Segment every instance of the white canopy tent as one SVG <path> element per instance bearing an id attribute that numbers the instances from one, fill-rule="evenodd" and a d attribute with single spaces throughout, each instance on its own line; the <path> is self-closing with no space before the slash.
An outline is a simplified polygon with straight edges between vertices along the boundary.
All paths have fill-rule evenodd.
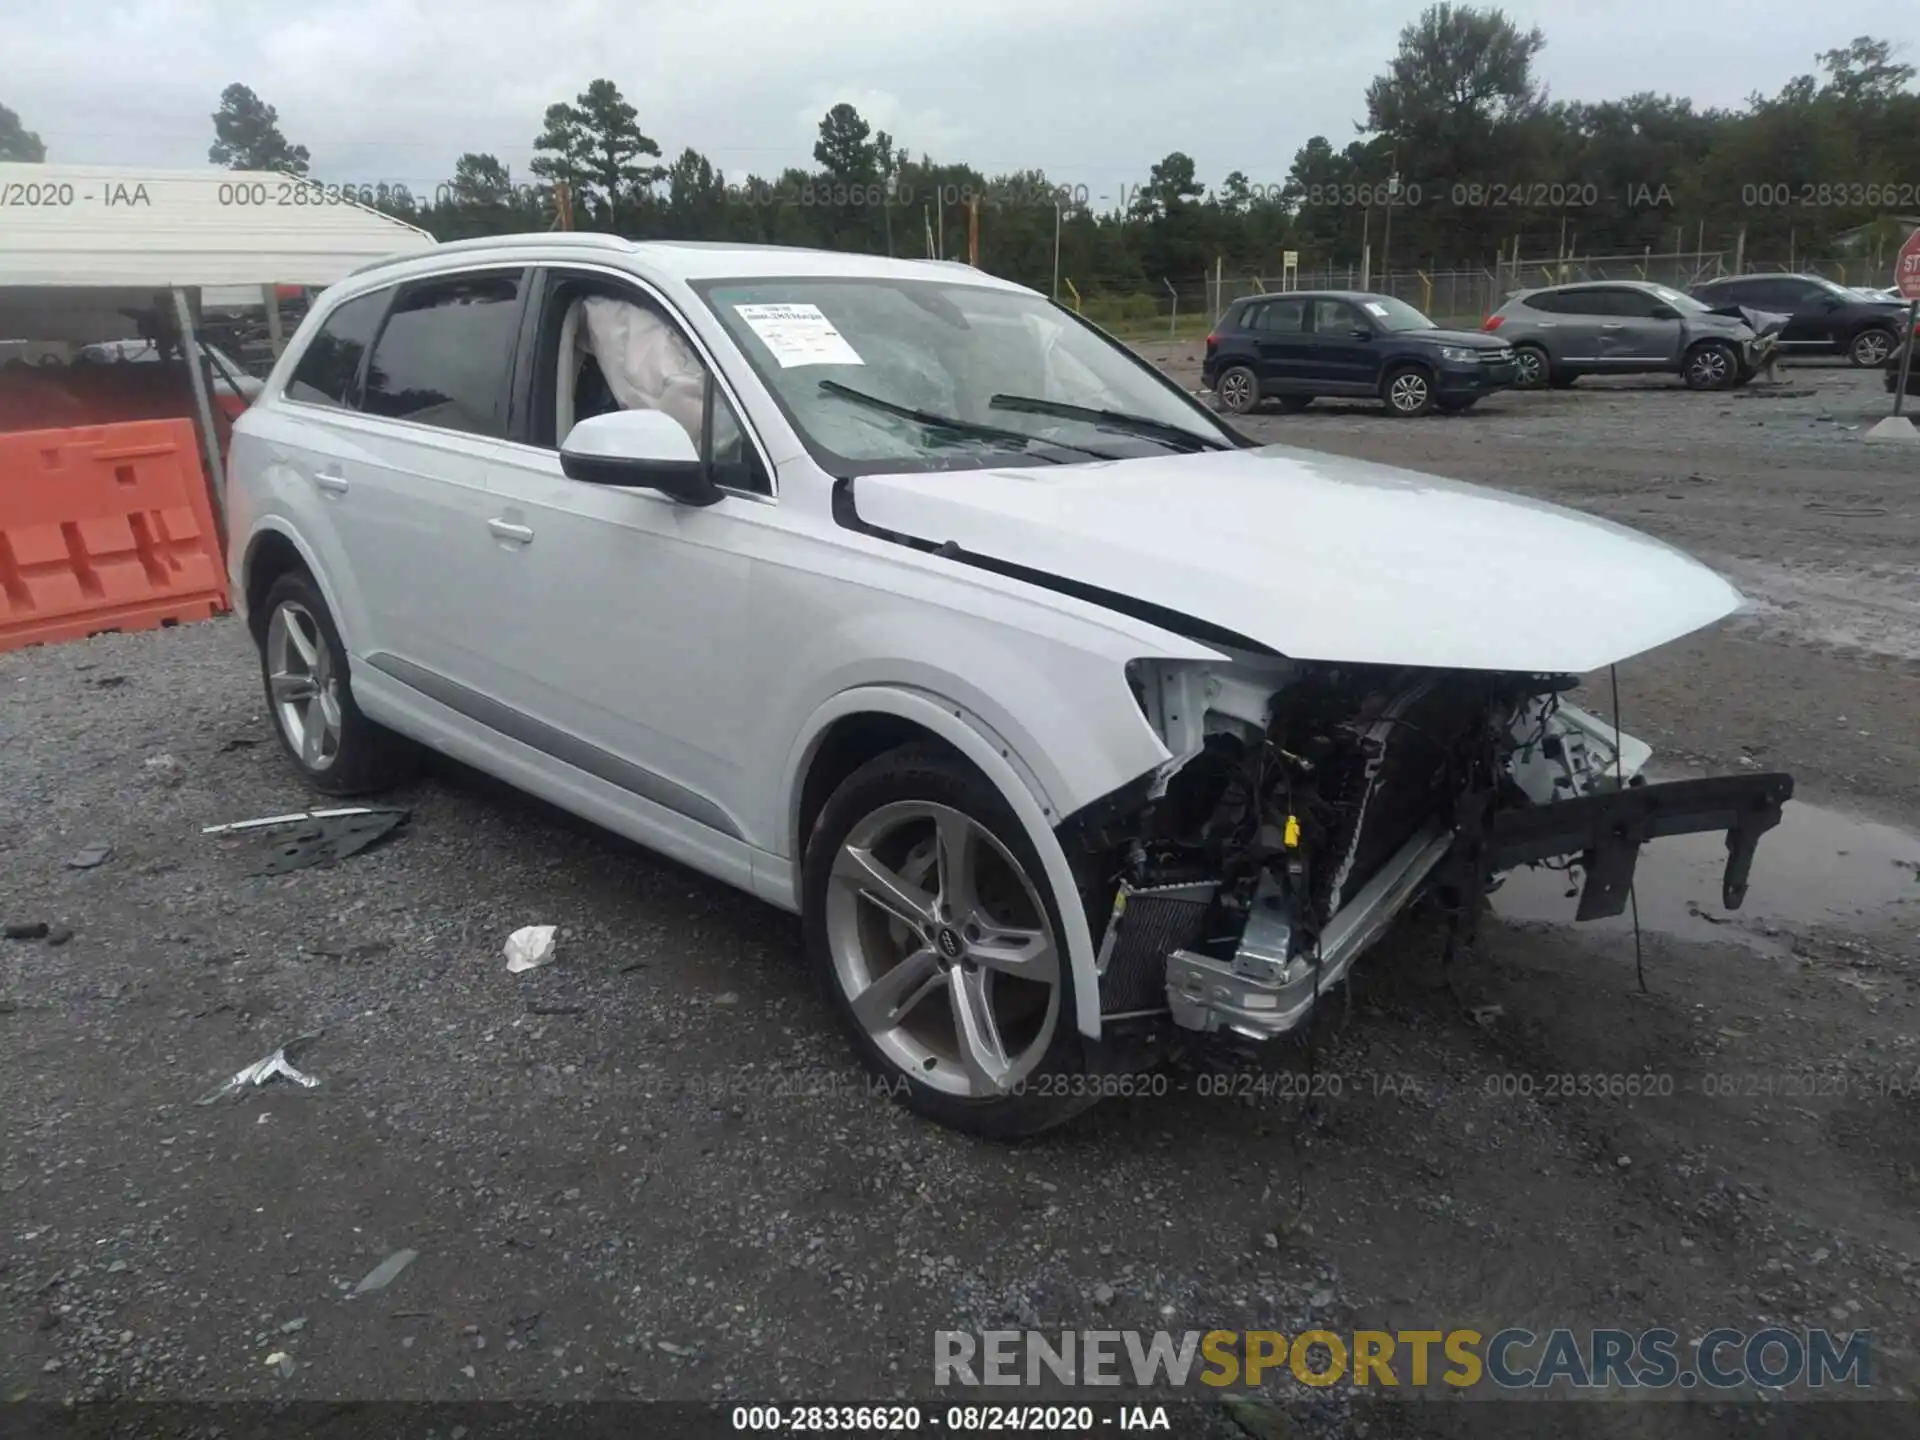
<path id="1" fill-rule="evenodd" d="M 199 291 L 206 287 L 252 287 L 263 295 L 271 325 L 278 326 L 275 285 L 329 286 L 370 261 L 435 245 L 428 232 L 389 217 L 321 184 L 275 173 L 219 170 L 133 170 L 109 166 L 0 163 L 0 339 L 95 341 L 125 337 L 129 310 L 163 314 L 168 298 L 185 353 L 201 360 L 194 322 Z M 217 499 L 219 462 L 203 363 L 188 366 Z"/>

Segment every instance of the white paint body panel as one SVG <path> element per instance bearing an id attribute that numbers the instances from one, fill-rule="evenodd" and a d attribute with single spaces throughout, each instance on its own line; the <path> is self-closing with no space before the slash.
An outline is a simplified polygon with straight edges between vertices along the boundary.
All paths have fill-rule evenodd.
<path id="1" fill-rule="evenodd" d="M 1061 467 L 871 478 L 858 483 L 860 515 L 872 524 L 1145 600 L 1243 634 L 1294 659 L 1513 671 L 1585 673 L 1693 632 L 1737 610 L 1740 594 L 1713 571 L 1652 537 L 1578 512 L 1484 488 L 1372 463 L 1276 446 L 1257 450 Z"/>
<path id="2" fill-rule="evenodd" d="M 872 274 L 1017 288 L 960 266 L 770 249 L 634 244 L 574 234 L 451 246 L 350 278 L 316 303 L 258 400 L 237 422 L 228 481 L 233 592 L 243 610 L 249 556 L 268 531 L 290 539 L 314 572 L 348 649 L 355 697 L 371 717 L 696 868 L 789 909 L 799 907 L 798 795 L 820 740 L 837 719 L 878 712 L 910 720 L 951 742 L 1002 791 L 1039 853 L 1065 922 L 1083 1032 L 1098 1033 L 1094 948 L 1055 827 L 1064 817 L 1173 758 L 1136 703 L 1125 669 L 1133 659 L 1224 661 L 1221 651 L 1112 609 L 850 528 L 835 520 L 832 488 L 753 371 L 686 282 L 705 275 Z M 1183 612 L 1301 658 L 1578 672 L 1673 638 L 1729 612 L 1739 597 L 1712 573 L 1648 538 L 1562 510 L 1396 470 L 1296 452 L 1265 451 L 854 481 L 862 521 L 1006 559 Z M 281 393 L 307 340 L 337 302 L 411 278 L 498 264 L 571 266 L 623 278 L 672 313 L 727 387 L 776 482 L 773 496 L 735 494 L 696 510 L 656 495 L 568 482 L 553 452 L 290 402 Z M 407 665 L 432 673 L 705 802 L 708 824 L 483 724 L 397 677 Z M 345 492 L 314 483 L 322 469 L 345 478 Z"/>

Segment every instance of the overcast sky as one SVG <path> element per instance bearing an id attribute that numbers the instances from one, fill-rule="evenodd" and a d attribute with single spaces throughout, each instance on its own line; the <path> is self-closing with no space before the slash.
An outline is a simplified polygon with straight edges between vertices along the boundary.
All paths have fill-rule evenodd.
<path id="1" fill-rule="evenodd" d="M 204 166 L 220 89 L 240 80 L 278 108 L 287 138 L 310 147 L 314 174 L 332 180 L 399 181 L 427 193 L 463 150 L 492 151 L 523 177 L 544 107 L 603 75 L 615 80 L 669 158 L 691 144 L 734 179 L 808 163 L 819 115 L 843 98 L 910 148 L 996 172 L 1035 166 L 1098 197 L 1144 179 L 1150 163 L 1176 148 L 1194 155 L 1208 184 L 1237 167 L 1259 182 L 1282 180 L 1296 148 L 1313 133 L 1351 139 L 1367 81 L 1384 67 L 1418 2 L 1294 0 L 1252 6 L 1220 0 L 973 0 L 915 5 L 893 0 L 258 0 L 14 0 L 7 7 L 0 99 L 45 139 L 51 160 L 148 166 Z M 1521 0 L 1505 9 L 1548 36 L 1539 71 L 1557 98 L 1600 99 L 1648 88 L 1728 106 L 1815 68 L 1815 54 L 1866 33 L 1895 41 L 1909 64 L 1920 60 L 1920 4 L 1898 0 Z"/>

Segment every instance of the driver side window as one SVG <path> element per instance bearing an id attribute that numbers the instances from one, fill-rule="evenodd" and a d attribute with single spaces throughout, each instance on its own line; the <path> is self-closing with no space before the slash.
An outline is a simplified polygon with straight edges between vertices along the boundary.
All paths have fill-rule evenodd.
<path id="1" fill-rule="evenodd" d="M 655 409 L 669 415 L 685 429 L 718 486 L 757 493 L 771 493 L 769 478 L 735 408 L 685 333 L 651 298 L 610 278 L 556 271 L 547 276 L 537 333 L 527 429 L 531 443 L 557 450 L 574 426 L 594 416 L 629 409 Z"/>

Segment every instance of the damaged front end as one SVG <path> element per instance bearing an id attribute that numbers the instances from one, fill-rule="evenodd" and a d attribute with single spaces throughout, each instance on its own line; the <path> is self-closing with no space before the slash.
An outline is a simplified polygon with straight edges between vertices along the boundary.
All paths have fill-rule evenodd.
<path id="1" fill-rule="evenodd" d="M 1455 927 L 1470 938 L 1484 897 L 1501 873 L 1521 864 L 1577 866 L 1586 874 L 1577 919 L 1616 914 L 1624 907 L 1640 846 L 1660 835 L 1724 830 L 1729 848 L 1722 902 L 1737 909 L 1759 836 L 1778 821 L 1793 781 L 1778 773 L 1647 784 L 1641 773 L 1650 749 L 1562 700 L 1574 677 L 1311 664 L 1245 653 L 1231 663 L 1140 661 L 1129 675 L 1143 712 L 1175 758 L 1071 818 L 1060 829 L 1085 880 L 1096 942 L 1102 1024 L 1164 1018 L 1183 1029 L 1265 1041 L 1302 1025 L 1321 996 L 1417 897 L 1437 890 L 1452 905 Z"/>

